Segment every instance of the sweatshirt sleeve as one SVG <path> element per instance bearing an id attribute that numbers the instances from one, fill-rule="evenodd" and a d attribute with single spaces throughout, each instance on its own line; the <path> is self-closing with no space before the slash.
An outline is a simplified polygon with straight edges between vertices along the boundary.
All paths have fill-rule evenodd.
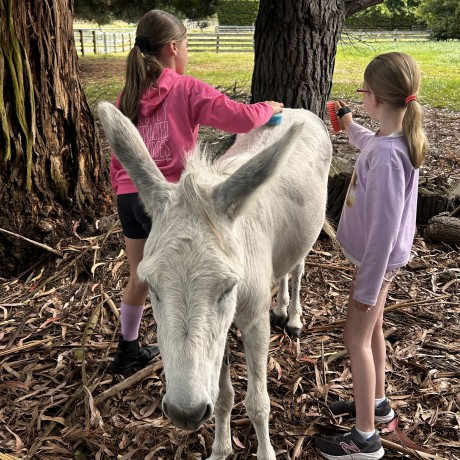
<path id="1" fill-rule="evenodd" d="M 195 79 L 191 85 L 189 99 L 192 116 L 195 122 L 199 124 L 208 126 L 232 133 L 246 133 L 267 123 L 273 114 L 273 110 L 271 106 L 264 102 L 249 104 L 234 101 L 208 84 Z"/>
<path id="2" fill-rule="evenodd" d="M 358 270 L 355 284 L 354 299 L 362 303 L 373 306 L 376 304 L 387 266 L 390 255 L 397 241 L 400 224 L 404 208 L 405 186 L 405 179 L 404 170 L 387 165 L 376 167 L 369 172 L 365 197 L 365 215 L 364 219 L 365 233 L 365 251 Z"/>
<path id="3" fill-rule="evenodd" d="M 373 138 L 375 138 L 375 133 L 357 123 L 354 122 L 349 125 L 348 130 L 348 136 L 350 144 L 362 151 L 366 144 Z"/>

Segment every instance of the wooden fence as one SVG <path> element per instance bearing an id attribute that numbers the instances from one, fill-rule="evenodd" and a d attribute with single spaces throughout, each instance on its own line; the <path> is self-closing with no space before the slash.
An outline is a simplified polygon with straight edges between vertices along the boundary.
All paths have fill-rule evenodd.
<path id="1" fill-rule="evenodd" d="M 245 30 L 226 29 L 218 26 L 215 33 L 188 33 L 188 48 L 190 52 L 254 52 L 253 32 Z M 77 53 L 82 56 L 89 54 L 103 54 L 129 51 L 134 44 L 135 32 L 108 32 L 86 29 L 74 30 Z M 395 41 L 427 41 L 431 39 L 431 35 L 429 31 L 394 30 L 390 31 L 348 30 L 344 30 L 341 37 L 343 43 L 352 43 L 358 41 L 370 42 Z"/>

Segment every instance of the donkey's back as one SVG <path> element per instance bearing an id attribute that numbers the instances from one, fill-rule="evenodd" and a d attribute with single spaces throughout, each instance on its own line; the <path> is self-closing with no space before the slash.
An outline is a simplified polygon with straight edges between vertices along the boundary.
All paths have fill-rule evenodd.
<path id="1" fill-rule="evenodd" d="M 292 125 L 299 122 L 303 123 L 303 128 L 297 138 L 292 149 L 280 171 L 265 187 L 249 217 L 241 222 L 240 232 L 244 234 L 249 247 L 246 253 L 251 254 L 257 259 L 253 263 L 248 257 L 246 278 L 248 285 L 261 284 L 265 272 L 270 271 L 279 283 L 278 299 L 274 312 L 275 325 L 286 326 L 290 335 L 299 335 L 301 331 L 300 281 L 304 268 L 304 259 L 316 240 L 325 222 L 328 174 L 332 155 L 331 141 L 323 122 L 311 112 L 301 109 L 284 109 L 282 124 L 273 127 L 265 126 L 244 135 L 238 135 L 234 144 L 221 159 L 222 167 L 233 170 L 283 136 Z M 289 272 L 292 276 L 292 293 L 290 297 L 287 289 Z"/>

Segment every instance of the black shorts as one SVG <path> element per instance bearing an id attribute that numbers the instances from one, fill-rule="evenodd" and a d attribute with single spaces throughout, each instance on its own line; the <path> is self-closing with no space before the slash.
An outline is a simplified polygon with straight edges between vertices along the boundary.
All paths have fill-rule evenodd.
<path id="1" fill-rule="evenodd" d="M 117 196 L 117 202 L 118 212 L 124 235 L 128 238 L 133 239 L 146 239 L 150 232 L 152 224 L 150 218 L 145 211 L 138 193 L 121 194 Z"/>

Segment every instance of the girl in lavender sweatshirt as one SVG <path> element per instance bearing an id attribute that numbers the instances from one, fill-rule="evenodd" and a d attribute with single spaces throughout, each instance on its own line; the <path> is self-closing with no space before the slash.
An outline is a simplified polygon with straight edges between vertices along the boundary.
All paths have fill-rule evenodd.
<path id="1" fill-rule="evenodd" d="M 135 45 L 129 54 L 127 60 L 125 85 L 117 101 L 117 106 L 137 127 L 151 155 L 152 159 L 168 181 L 177 182 L 183 170 L 185 157 L 196 145 L 199 126 L 203 124 L 233 133 L 244 133 L 263 125 L 275 114 L 282 111 L 283 103 L 268 101 L 249 105 L 233 101 L 209 85 L 184 74 L 188 58 L 186 28 L 176 16 L 160 10 L 151 10 L 142 17 L 137 26 Z M 140 347 L 138 335 L 148 289 L 137 277 L 137 267 L 142 259 L 144 246 L 151 227 L 151 221 L 144 211 L 135 186 L 119 161 L 112 154 L 111 163 L 111 181 L 117 197 L 118 212 L 123 230 L 130 271 L 129 279 L 123 294 L 121 305 L 121 333 L 118 348 L 114 358 L 113 372 L 128 375 L 136 368 L 143 367 L 160 351 L 154 346 Z"/>
<path id="2" fill-rule="evenodd" d="M 330 459 L 380 459 L 384 453 L 379 435 L 374 426 L 374 422 L 389 422 L 395 415 L 385 394 L 385 370 L 386 352 L 383 331 L 383 311 L 390 283 L 400 267 L 408 262 L 416 228 L 416 215 L 419 168 L 429 145 L 422 127 L 422 111 L 417 99 L 420 83 L 420 72 L 417 64 L 411 57 L 402 53 L 393 52 L 376 56 L 365 69 L 363 87 L 357 90 L 364 96 L 364 107 L 371 119 L 380 122 L 380 129 L 375 133 L 354 122 L 349 108 L 341 101 L 335 103 L 341 127 L 347 131 L 350 143 L 362 151 L 357 159 L 336 235 L 344 254 L 357 268 L 350 288 L 347 316 L 344 331 L 344 340 L 350 359 L 355 400 L 333 402 L 329 408 L 335 414 L 346 414 L 356 418 L 355 426 L 350 432 L 334 437 L 318 437 L 315 442 L 324 457 Z"/>

